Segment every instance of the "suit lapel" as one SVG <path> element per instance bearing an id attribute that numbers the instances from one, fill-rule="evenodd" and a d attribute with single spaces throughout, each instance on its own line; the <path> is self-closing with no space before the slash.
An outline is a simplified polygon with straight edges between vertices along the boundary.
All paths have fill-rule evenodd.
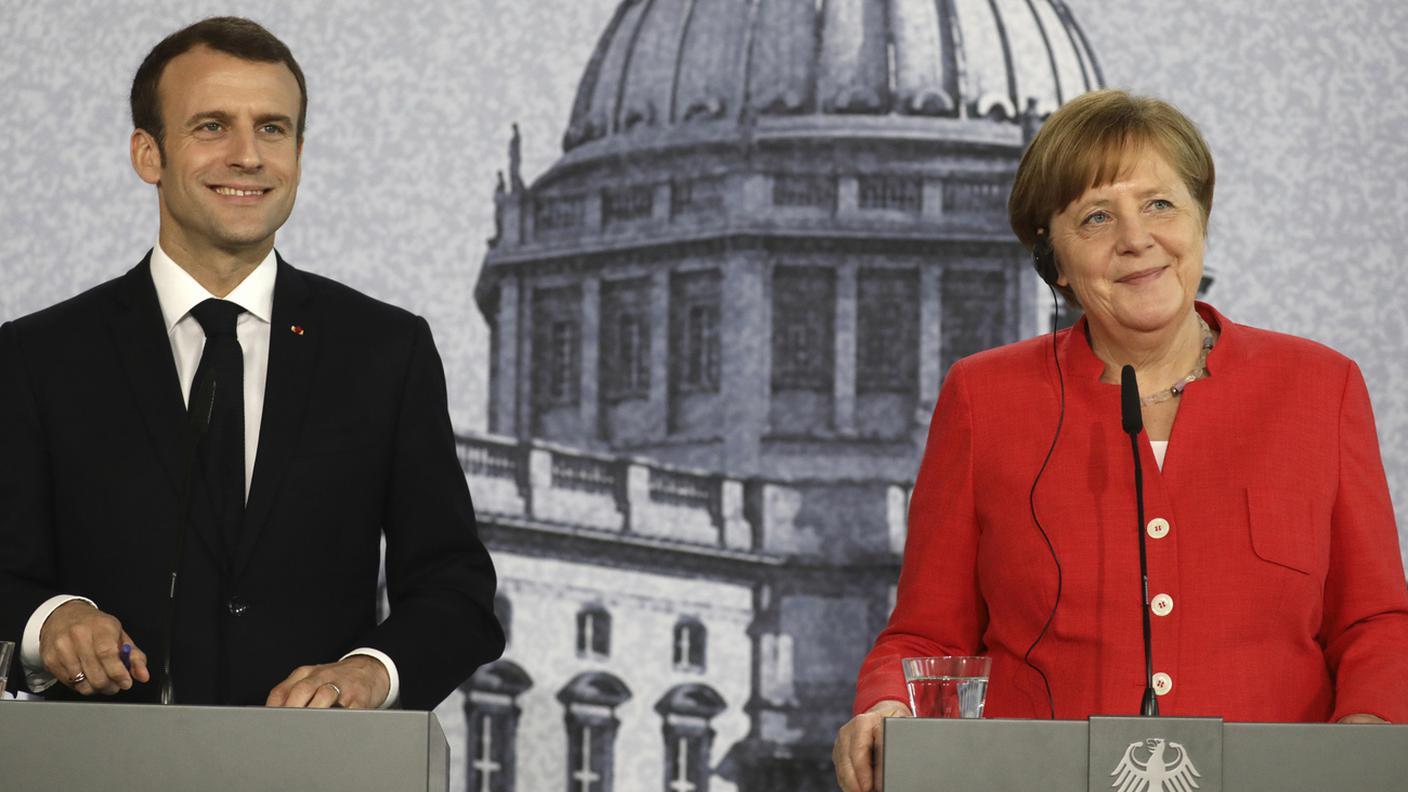
<path id="1" fill-rule="evenodd" d="M 249 497 L 246 505 L 244 525 L 233 569 L 234 579 L 238 580 L 268 519 L 287 469 L 288 459 L 298 440 L 306 409 L 322 327 L 311 300 L 306 278 L 279 257 L 275 287 L 263 413 Z"/>
<path id="2" fill-rule="evenodd" d="M 187 423 L 178 374 L 151 276 L 150 253 L 123 277 L 117 292 L 117 306 L 108 323 L 128 383 L 173 493 L 178 498 L 186 471 L 186 462 L 183 437 Z M 208 503 L 193 480 L 191 518 L 207 547 L 216 558 L 220 557 Z"/>

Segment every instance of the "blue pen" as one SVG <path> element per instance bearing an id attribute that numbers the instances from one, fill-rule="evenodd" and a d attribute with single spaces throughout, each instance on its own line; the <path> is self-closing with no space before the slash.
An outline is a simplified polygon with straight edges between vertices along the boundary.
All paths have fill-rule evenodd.
<path id="1" fill-rule="evenodd" d="M 131 668 L 131 658 L 132 646 L 129 644 L 123 644 L 120 649 L 119 656 L 124 668 L 130 672 Z"/>

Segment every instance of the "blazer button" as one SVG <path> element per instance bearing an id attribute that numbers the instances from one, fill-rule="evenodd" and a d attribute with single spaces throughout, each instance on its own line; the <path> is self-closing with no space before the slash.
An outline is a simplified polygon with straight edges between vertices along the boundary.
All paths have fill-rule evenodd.
<path id="1" fill-rule="evenodd" d="M 1158 616 L 1166 616 L 1172 612 L 1174 604 L 1172 597 L 1167 594 L 1161 593 L 1153 598 L 1151 602 L 1151 609 L 1154 614 Z"/>
<path id="2" fill-rule="evenodd" d="M 1147 532 L 1150 537 L 1156 539 L 1163 538 L 1169 532 L 1170 526 L 1167 520 L 1160 517 L 1156 517 L 1148 522 L 1147 527 Z"/>
<path id="3" fill-rule="evenodd" d="M 228 613 L 232 616 L 239 616 L 245 613 L 248 608 L 248 604 L 241 598 L 236 596 L 229 599 L 226 604 Z"/>
<path id="4" fill-rule="evenodd" d="M 1160 672 L 1153 675 L 1153 687 L 1156 695 L 1161 696 L 1168 694 L 1173 689 L 1173 681 L 1170 675 L 1166 673 Z"/>

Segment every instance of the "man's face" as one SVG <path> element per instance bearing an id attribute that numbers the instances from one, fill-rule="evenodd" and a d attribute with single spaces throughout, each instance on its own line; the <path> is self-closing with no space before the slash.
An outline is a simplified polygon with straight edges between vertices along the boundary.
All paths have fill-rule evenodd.
<path id="1" fill-rule="evenodd" d="M 299 180 L 301 147 L 295 130 L 302 97 L 295 77 L 284 64 L 248 61 L 201 46 L 170 60 L 159 81 L 158 91 L 165 132 L 163 162 L 150 135 L 141 130 L 134 132 L 132 147 L 133 165 L 144 180 L 158 186 L 163 247 L 172 256 L 201 257 L 214 253 L 265 255 L 273 244 L 274 235 L 291 213 Z"/>

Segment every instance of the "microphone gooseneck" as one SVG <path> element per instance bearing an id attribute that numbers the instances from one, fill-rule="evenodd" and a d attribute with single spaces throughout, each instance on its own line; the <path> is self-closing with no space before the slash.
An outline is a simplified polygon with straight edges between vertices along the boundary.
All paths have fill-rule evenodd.
<path id="1" fill-rule="evenodd" d="M 191 397 L 185 434 L 185 460 L 182 484 L 179 492 L 177 529 L 174 546 L 168 593 L 168 609 L 163 651 L 160 703 L 166 705 L 175 703 L 172 661 L 179 570 L 183 559 L 185 539 L 190 527 L 190 515 L 191 487 L 200 439 L 208 429 L 213 411 L 216 383 L 213 374 L 204 379 L 199 388 Z"/>
<path id="2" fill-rule="evenodd" d="M 1142 467 L 1137 435 L 1143 430 L 1143 424 L 1138 385 L 1134 368 L 1126 364 L 1121 371 L 1122 429 L 1129 435 L 1133 454 L 1142 601 L 1142 621 L 1146 685 L 1141 702 L 1140 713 L 1144 716 L 1159 716 L 1158 705 L 1153 686 L 1152 648 L 1147 553 Z"/>

